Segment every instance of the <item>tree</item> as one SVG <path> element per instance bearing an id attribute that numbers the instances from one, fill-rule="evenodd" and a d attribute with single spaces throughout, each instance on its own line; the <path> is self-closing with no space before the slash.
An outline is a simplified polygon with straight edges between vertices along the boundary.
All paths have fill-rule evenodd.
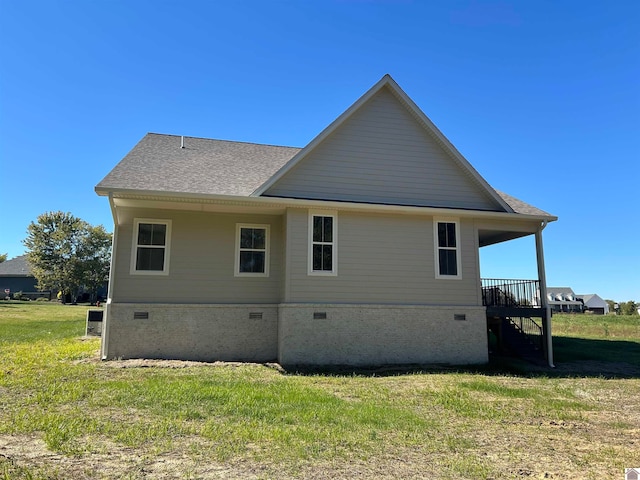
<path id="1" fill-rule="evenodd" d="M 6 253 L 4 254 L 0 254 L 0 263 L 2 263 L 7 260 L 7 256 L 8 254 Z"/>
<path id="2" fill-rule="evenodd" d="M 45 213 L 38 216 L 37 222 L 31 222 L 28 228 L 28 236 L 23 242 L 28 249 L 27 258 L 32 268 L 33 273 L 38 282 L 38 288 L 58 291 L 75 296 L 83 287 L 95 296 L 99 287 L 107 281 L 109 271 L 111 244 L 111 235 L 101 226 L 93 226 L 71 214 L 58 211 Z"/>
<path id="3" fill-rule="evenodd" d="M 638 313 L 638 307 L 636 303 L 637 302 L 630 300 L 632 301 L 624 302 L 620 303 L 620 313 L 623 315 L 637 315 Z"/>
<path id="4" fill-rule="evenodd" d="M 112 235 L 106 231 L 102 225 L 94 226 L 87 224 L 87 228 L 83 238 L 82 246 L 79 257 L 83 259 L 83 264 L 79 274 L 83 280 L 83 286 L 85 286 L 95 299 L 98 289 L 108 281 L 110 265 L 111 255 Z"/>

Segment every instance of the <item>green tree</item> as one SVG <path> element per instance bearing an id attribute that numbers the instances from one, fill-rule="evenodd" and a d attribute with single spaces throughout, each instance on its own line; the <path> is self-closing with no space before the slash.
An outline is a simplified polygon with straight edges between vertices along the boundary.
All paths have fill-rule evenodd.
<path id="1" fill-rule="evenodd" d="M 7 260 L 7 253 L 3 254 L 0 254 L 0 263 L 2 263 Z"/>
<path id="2" fill-rule="evenodd" d="M 638 315 L 638 306 L 635 301 L 629 300 L 631 301 L 620 303 L 620 313 L 623 315 Z"/>
<path id="3" fill-rule="evenodd" d="M 59 212 L 49 212 L 39 215 L 36 222 L 32 222 L 28 227 L 28 236 L 23 242 L 27 248 L 27 258 L 32 268 L 33 273 L 38 282 L 38 288 L 60 291 L 65 295 L 76 296 L 81 288 L 88 289 L 95 297 L 98 287 L 108 280 L 111 245 L 111 235 L 101 226 L 93 226 L 71 214 Z"/>
<path id="4" fill-rule="evenodd" d="M 83 260 L 79 265 L 78 277 L 82 278 L 82 285 L 87 288 L 92 295 L 92 301 L 96 299 L 98 289 L 108 281 L 110 265 L 111 255 L 112 235 L 106 231 L 102 225 L 96 226 L 92 226 L 86 223 L 86 230 L 83 235 L 78 257 Z"/>

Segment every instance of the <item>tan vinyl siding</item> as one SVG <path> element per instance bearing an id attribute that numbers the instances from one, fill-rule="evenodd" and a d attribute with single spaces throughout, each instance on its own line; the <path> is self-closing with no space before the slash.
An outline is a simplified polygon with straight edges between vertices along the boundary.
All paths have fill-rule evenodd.
<path id="1" fill-rule="evenodd" d="M 282 300 L 283 250 L 283 238 L 282 217 L 273 215 L 200 213 L 171 210 L 160 210 L 123 208 L 118 211 L 120 222 L 117 255 L 115 262 L 115 274 L 114 291 L 110 293 L 114 302 L 195 303 L 277 303 Z M 172 220 L 169 274 L 165 276 L 131 275 L 130 270 L 132 247 L 133 222 L 135 218 Z M 234 277 L 234 268 L 236 233 L 236 223 L 270 224 L 270 266 L 269 277 Z"/>
<path id="2" fill-rule="evenodd" d="M 489 210 L 502 209 L 486 193 L 427 132 L 400 102 L 385 88 L 372 98 L 289 172 L 267 191 L 265 195 L 289 197 L 426 206 L 435 206 Z"/>
<path id="3" fill-rule="evenodd" d="M 290 209 L 287 216 L 288 238 L 288 259 L 290 263 L 287 275 L 288 284 L 286 302 L 368 303 L 385 304 L 446 305 L 479 305 L 477 244 L 473 220 L 461 220 L 461 258 L 462 280 L 435 279 L 435 267 L 433 218 L 428 216 L 384 215 L 338 212 L 338 267 L 338 275 L 333 277 L 312 276 L 307 273 L 308 237 L 308 210 Z"/>

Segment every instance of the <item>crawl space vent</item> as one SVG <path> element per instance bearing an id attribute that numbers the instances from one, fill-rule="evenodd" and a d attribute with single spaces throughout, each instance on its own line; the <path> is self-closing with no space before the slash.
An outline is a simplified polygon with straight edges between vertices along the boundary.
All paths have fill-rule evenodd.
<path id="1" fill-rule="evenodd" d="M 134 312 L 134 319 L 140 320 L 143 319 L 148 319 L 149 317 L 149 313 L 147 312 Z"/>

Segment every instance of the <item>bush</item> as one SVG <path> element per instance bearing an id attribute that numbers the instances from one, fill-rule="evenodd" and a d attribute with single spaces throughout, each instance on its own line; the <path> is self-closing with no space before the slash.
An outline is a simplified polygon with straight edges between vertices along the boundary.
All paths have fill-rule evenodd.
<path id="1" fill-rule="evenodd" d="M 18 291 L 13 294 L 13 299 L 16 300 L 22 300 L 22 291 Z"/>
<path id="2" fill-rule="evenodd" d="M 49 302 L 49 299 L 45 297 L 39 297 L 35 300 L 38 302 Z"/>

